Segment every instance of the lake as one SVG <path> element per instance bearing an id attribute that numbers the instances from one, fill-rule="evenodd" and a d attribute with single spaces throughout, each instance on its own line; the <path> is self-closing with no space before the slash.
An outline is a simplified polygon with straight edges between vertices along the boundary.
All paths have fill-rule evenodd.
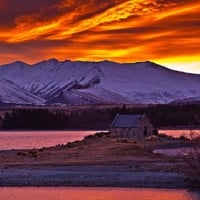
<path id="1" fill-rule="evenodd" d="M 98 131 L 71 131 L 65 130 L 67 131 L 0 131 L 0 150 L 21 149 L 27 149 L 38 148 L 54 146 L 60 144 L 65 144 L 76 140 L 80 140 L 84 138 L 84 136 L 96 133 Z M 174 137 L 178 137 L 182 135 L 189 136 L 191 132 L 190 130 L 159 130 L 159 133 L 163 133 Z M 200 130 L 193 130 L 192 132 L 200 135 Z"/>
<path id="2" fill-rule="evenodd" d="M 1 131 L 0 134 L 0 150 L 21 149 L 27 149 L 38 148 L 54 146 L 58 144 L 65 144 L 72 141 L 84 139 L 83 138 L 87 135 L 93 134 L 97 131 Z"/>
<path id="3" fill-rule="evenodd" d="M 200 200 L 200 195 L 198 192 L 190 191 L 182 189 L 156 189 L 148 188 L 150 189 L 142 188 L 93 188 L 87 187 L 89 188 L 73 187 L 42 187 L 39 188 L 35 187 L 11 188 L 4 187 L 6 188 L 0 188 L 0 199 L 3 200 L 36 200 L 34 199 L 43 200 L 101 200 L 172 200 L 170 199 L 177 200 Z"/>
<path id="4" fill-rule="evenodd" d="M 0 200 L 36 200 L 34 199 L 43 200 L 106 200 L 161 200 L 168 200 L 172 199 L 177 200 L 200 200 L 200 195 L 198 192 L 190 191 L 183 189 L 167 189 L 145 188 L 108 188 L 74 187 L 0 187 Z M 85 135 L 93 134 L 97 131 L 27 131 L 4 131 L 0 133 L 0 149 L 21 149 L 38 148 L 52 146 L 59 144 L 65 144 L 68 142 L 76 140 L 81 140 Z"/>
<path id="5" fill-rule="evenodd" d="M 193 129 L 195 130 L 184 129 L 180 130 L 182 129 L 178 130 L 179 129 L 175 130 L 170 130 L 170 129 L 168 130 L 166 129 L 162 129 L 158 131 L 160 135 L 161 134 L 165 134 L 169 136 L 171 136 L 177 138 L 181 136 L 184 136 L 188 138 L 191 138 L 191 136 L 193 137 L 200 136 L 200 130 Z"/>
<path id="6" fill-rule="evenodd" d="M 195 154 L 197 152 L 195 151 L 194 150 L 194 149 L 190 147 L 183 147 L 179 148 L 173 148 L 169 149 L 171 148 L 157 149 L 153 150 L 153 153 L 163 154 L 169 156 L 183 156 L 187 155 L 191 153 Z"/>

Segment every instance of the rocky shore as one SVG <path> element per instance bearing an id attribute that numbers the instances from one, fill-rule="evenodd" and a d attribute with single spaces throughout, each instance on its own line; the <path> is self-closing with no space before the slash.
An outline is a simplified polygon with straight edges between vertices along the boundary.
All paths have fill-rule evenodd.
<path id="1" fill-rule="evenodd" d="M 117 187 L 126 187 L 163 188 L 186 188 L 188 185 L 186 181 L 185 182 L 185 177 L 177 173 L 171 172 L 153 171 L 145 169 L 141 169 L 139 170 L 129 166 L 123 165 L 97 165 L 93 166 L 59 166 L 49 167 L 45 166 L 37 167 L 27 167 L 0 169 L 0 186 L 87 186 L 94 187 L 92 186 Z"/>
<path id="2" fill-rule="evenodd" d="M 94 136 L 88 136 L 83 140 L 70 143 L 49 148 L 26 150 L 20 150 L 0 151 L 0 186 L 80 186 L 129 187 L 182 188 L 186 188 L 191 187 L 187 180 L 186 176 L 182 173 L 185 167 L 183 160 L 179 157 L 170 157 L 163 155 L 151 153 L 156 146 L 163 147 L 169 146 L 175 143 L 166 140 L 137 142 L 132 140 L 128 140 L 113 138 L 106 134 L 97 134 Z"/>

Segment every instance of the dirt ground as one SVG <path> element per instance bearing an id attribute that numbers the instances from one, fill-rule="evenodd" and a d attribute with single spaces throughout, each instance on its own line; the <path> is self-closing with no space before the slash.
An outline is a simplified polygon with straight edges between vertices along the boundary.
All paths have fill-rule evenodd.
<path id="1" fill-rule="evenodd" d="M 113 138 L 108 135 L 97 134 L 94 136 L 89 136 L 83 140 L 69 143 L 65 145 L 58 145 L 54 147 L 38 149 L 0 151 L 0 186 L 60 186 L 64 185 L 79 186 L 115 186 L 154 187 L 161 187 L 182 188 L 187 187 L 187 183 L 184 181 L 186 177 L 181 173 L 185 166 L 181 158 L 179 157 L 168 157 L 164 155 L 151 153 L 154 148 L 160 148 L 177 146 L 178 142 L 176 141 L 161 140 L 137 142 L 133 140 Z M 179 145 L 187 145 L 183 143 L 179 141 Z"/>
<path id="2" fill-rule="evenodd" d="M 89 136 L 81 141 L 77 141 L 69 143 L 65 145 L 58 145 L 54 147 L 37 149 L 23 150 L 18 150 L 0 151 L 0 166 L 16 166 L 55 165 L 71 165 L 78 164 L 76 165 L 109 164 L 127 164 L 136 163 L 161 162 L 175 162 L 179 163 L 179 159 L 178 161 L 177 158 L 173 158 L 162 155 L 152 153 L 152 149 L 164 147 L 168 147 L 174 143 L 172 142 L 170 143 L 165 140 L 159 141 L 153 141 L 137 142 L 133 140 L 124 139 L 112 138 L 106 135 L 104 136 Z"/>

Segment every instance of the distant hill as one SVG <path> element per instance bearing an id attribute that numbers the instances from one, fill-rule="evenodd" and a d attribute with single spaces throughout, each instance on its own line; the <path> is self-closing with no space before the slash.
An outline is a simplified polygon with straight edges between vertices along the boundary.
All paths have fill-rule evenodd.
<path id="1" fill-rule="evenodd" d="M 127 63 L 120 64 L 108 61 L 96 62 L 67 61 L 61 62 L 54 59 L 41 62 L 33 65 L 29 65 L 20 61 L 5 65 L 0 66 L 0 103 L 41 105 L 60 104 L 69 104 L 73 105 L 82 104 L 97 104 L 101 103 L 106 104 L 110 103 L 137 104 L 165 104 L 176 101 L 189 100 L 200 96 L 200 75 L 184 73 L 168 69 L 151 62 Z"/>

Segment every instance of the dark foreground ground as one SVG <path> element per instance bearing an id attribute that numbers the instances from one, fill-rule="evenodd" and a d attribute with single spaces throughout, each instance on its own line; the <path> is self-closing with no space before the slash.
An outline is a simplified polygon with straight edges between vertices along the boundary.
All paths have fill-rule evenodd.
<path id="1" fill-rule="evenodd" d="M 152 153 L 152 149 L 177 146 L 184 146 L 188 145 L 188 142 L 163 139 L 154 141 L 150 141 L 136 142 L 132 140 L 112 138 L 107 135 L 97 135 L 95 136 L 90 136 L 83 140 L 70 143 L 49 148 L 26 150 L 20 150 L 0 151 L 0 186 L 104 186 L 127 187 L 140 187 L 173 188 L 183 188 L 194 187 L 191 183 L 187 181 L 184 171 L 187 166 L 185 164 L 182 157 L 169 157 L 162 155 Z"/>

